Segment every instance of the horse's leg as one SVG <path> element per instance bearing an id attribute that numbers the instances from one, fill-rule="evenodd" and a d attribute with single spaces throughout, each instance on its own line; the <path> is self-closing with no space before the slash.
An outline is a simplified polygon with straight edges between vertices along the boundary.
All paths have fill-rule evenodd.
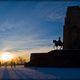
<path id="1" fill-rule="evenodd" d="M 58 46 L 55 46 L 55 50 L 59 49 L 58 48 Z"/>
<path id="2" fill-rule="evenodd" d="M 61 49 L 63 49 L 63 46 L 61 46 Z"/>
<path id="3" fill-rule="evenodd" d="M 60 50 L 64 47 L 60 46 Z"/>
<path id="4" fill-rule="evenodd" d="M 55 45 L 55 49 L 56 51 L 56 47 Z"/>

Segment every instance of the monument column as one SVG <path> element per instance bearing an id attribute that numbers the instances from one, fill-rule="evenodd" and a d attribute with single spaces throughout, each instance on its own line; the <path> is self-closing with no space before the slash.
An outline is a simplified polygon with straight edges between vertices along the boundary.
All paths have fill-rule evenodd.
<path id="1" fill-rule="evenodd" d="M 73 7 L 68 7 L 67 9 L 67 13 L 66 14 L 64 27 L 63 36 L 63 40 L 64 46 L 63 44 L 63 49 L 66 50 L 73 49 L 71 50 L 76 49 L 80 49 L 80 7 L 78 6 L 71 6 Z"/>

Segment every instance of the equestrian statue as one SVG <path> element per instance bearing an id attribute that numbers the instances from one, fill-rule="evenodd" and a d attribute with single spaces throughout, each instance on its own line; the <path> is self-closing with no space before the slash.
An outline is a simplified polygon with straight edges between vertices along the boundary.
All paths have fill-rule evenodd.
<path id="1" fill-rule="evenodd" d="M 56 50 L 57 49 L 62 49 L 63 47 L 63 41 L 62 43 L 60 36 L 57 42 L 57 40 L 53 40 L 53 42 Z"/>

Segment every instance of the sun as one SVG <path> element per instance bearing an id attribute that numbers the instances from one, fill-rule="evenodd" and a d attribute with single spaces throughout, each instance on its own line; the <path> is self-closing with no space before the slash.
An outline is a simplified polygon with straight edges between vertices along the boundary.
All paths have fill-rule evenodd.
<path id="1" fill-rule="evenodd" d="M 8 61 L 12 59 L 12 56 L 10 52 L 3 52 L 1 56 L 1 60 L 6 61 Z"/>

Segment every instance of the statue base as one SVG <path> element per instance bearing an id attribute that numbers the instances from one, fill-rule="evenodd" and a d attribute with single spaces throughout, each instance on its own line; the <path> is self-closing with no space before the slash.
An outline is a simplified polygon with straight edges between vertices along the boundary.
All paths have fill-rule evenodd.
<path id="1" fill-rule="evenodd" d="M 54 50 L 52 51 L 51 51 L 47 53 L 39 53 L 35 54 L 37 53 L 33 53 L 31 54 L 31 58 L 30 62 L 25 64 L 24 66 L 27 67 L 68 67 L 66 68 L 71 67 L 71 68 L 74 67 L 72 68 L 80 67 L 80 50 Z"/>

